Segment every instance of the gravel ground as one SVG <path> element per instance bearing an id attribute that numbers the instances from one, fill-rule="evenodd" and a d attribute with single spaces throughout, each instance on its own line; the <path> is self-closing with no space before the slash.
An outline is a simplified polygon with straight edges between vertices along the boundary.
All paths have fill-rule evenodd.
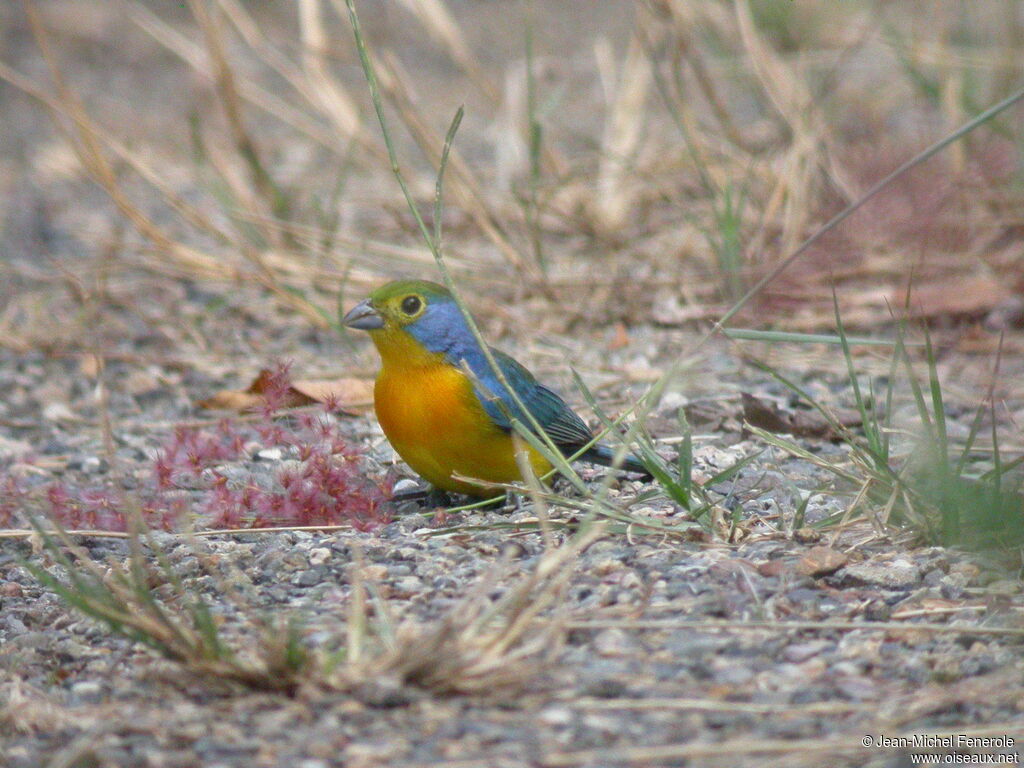
<path id="1" fill-rule="evenodd" d="M 160 766 L 545 765 L 682 764 L 905 765 L 908 750 L 859 748 L 861 737 L 985 729 L 1022 735 L 1024 598 L 1018 578 L 965 554 L 877 535 L 865 525 L 852 526 L 834 540 L 810 529 L 786 536 L 797 488 L 825 487 L 828 478 L 811 464 L 765 452 L 721 493 L 722 502 L 742 509 L 741 542 L 733 544 L 699 535 L 681 538 L 614 530 L 580 555 L 557 608 L 558 620 L 568 622 L 546 665 L 489 695 L 443 696 L 385 677 L 344 693 L 310 682 L 293 695 L 260 693 L 194 675 L 77 615 L 27 573 L 21 558 L 59 573 L 49 554 L 25 539 L 0 539 L 0 664 L 3 670 L 2 762 L 15 768 L 44 765 Z M 323 649 L 344 635 L 356 548 L 363 554 L 362 574 L 397 618 L 425 628 L 465 608 L 461 600 L 486 575 L 496 597 L 536 565 L 545 548 L 529 504 L 432 520 L 416 502 L 394 509 L 394 522 L 370 531 L 246 533 L 188 540 L 161 533 L 156 541 L 188 589 L 208 600 L 228 635 L 247 647 L 245 615 L 301 616 L 305 644 Z M 98 427 L 94 386 L 81 386 L 77 363 L 8 353 L 3 360 L 4 425 L 1 438 L 8 451 L 30 445 L 34 482 L 57 480 L 81 488 L 100 486 L 110 476 Z M 200 415 L 182 405 L 239 382 L 237 374 L 200 374 L 201 364 L 184 376 L 170 368 L 150 372 L 158 385 L 133 395 L 114 387 L 111 407 L 120 473 L 144 485 L 150 457 L 174 424 Z M 714 395 L 696 400 L 719 403 L 713 439 L 698 442 L 697 477 L 762 449 L 738 429 L 735 392 L 742 386 L 768 398 L 773 390 L 723 354 L 715 356 Z M 383 474 L 393 459 L 370 416 L 338 417 L 339 429 L 370 450 L 366 471 Z M 284 325 L 277 341 L 304 371 L 339 344 Z M 263 446 L 219 470 L 267 477 L 284 458 Z M 124 540 L 83 536 L 79 540 L 97 561 L 125 559 Z M 632 504 L 633 513 L 668 523 L 682 521 L 683 512 L 665 499 Z M 810 523 L 843 508 L 845 499 L 823 495 L 807 508 Z M 840 622 L 843 629 L 767 627 L 757 622 Z M 612 496 L 625 506 L 644 486 L 624 479 Z M 816 452 L 842 451 L 828 442 L 805 441 Z M 573 511 L 555 509 L 555 519 L 572 519 Z M 654 340 L 661 332 L 648 329 L 636 337 Z M 653 423 L 672 424 L 667 412 Z M 597 483 L 599 470 L 583 474 Z"/>
<path id="2" fill-rule="evenodd" d="M 1019 755 L 1024 734 L 1024 598 L 1018 571 L 970 553 L 921 546 L 908 535 L 858 522 L 839 531 L 791 530 L 795 511 L 808 491 L 807 525 L 846 510 L 851 497 L 834 493 L 830 474 L 755 441 L 742 427 L 741 395 L 745 392 L 794 412 L 792 398 L 728 347 L 710 345 L 666 394 L 650 425 L 667 457 L 679 442 L 678 410 L 685 405 L 695 432 L 695 477 L 701 481 L 756 453 L 738 477 L 710 490 L 726 515 L 738 512 L 737 529 L 667 535 L 614 525 L 577 557 L 555 606 L 544 610 L 524 636 L 527 642 L 558 626 L 534 667 L 509 665 L 517 685 L 468 694 L 443 694 L 385 673 L 342 688 L 314 678 L 289 693 L 259 691 L 196 674 L 78 615 L 30 574 L 25 561 L 61 577 L 61 568 L 35 537 L 0 537 L 0 765 L 12 768 L 306 768 L 438 765 L 463 766 L 910 766 L 913 747 L 875 746 L 882 739 L 933 733 L 1016 738 L 1015 743 L 959 744 L 962 755 Z M 1 485 L 0 519 L 13 507 L 48 508 L 38 492 L 55 482 L 72 491 L 144 494 L 153 487 L 153 458 L 182 423 L 217 423 L 193 404 L 222 390 L 244 388 L 260 370 L 286 359 L 300 378 L 369 377 L 377 363 L 366 339 L 316 331 L 247 284 L 209 285 L 155 268 L 131 269 L 145 251 L 75 166 L 41 110 L 8 87 L 0 89 L 6 144 L 0 160 L 3 259 L 9 291 L 0 304 L 0 471 L 31 492 L 23 502 Z M 345 635 L 355 573 L 376 591 L 375 613 L 387 612 L 419 638 L 443 621 L 465 626 L 468 595 L 488 578 L 485 599 L 496 600 L 530 575 L 548 550 L 531 503 L 523 499 L 505 508 L 440 515 L 409 502 L 384 508 L 392 521 L 372 528 L 180 537 L 158 532 L 153 540 L 187 591 L 206 600 L 223 634 L 243 650 L 258 647 L 252 619 L 300 619 L 304 645 L 329 650 Z M 631 265 L 609 266 L 610 283 L 586 285 L 592 274 L 569 275 L 590 292 L 564 317 L 543 300 L 508 301 L 514 291 L 473 293 L 486 334 L 563 393 L 573 393 L 568 364 L 576 368 L 612 414 L 621 410 L 694 341 L 676 295 L 643 296 L 650 315 L 625 329 L 642 286 Z M 141 45 L 101 4 L 67 1 L 53 19 L 91 11 L 63 34 L 73 82 L 110 124 L 166 138 L 168 154 L 188 146 L 188 112 L 204 95 L 155 44 Z M 784 365 L 779 346 L 761 350 L 825 403 L 848 410 L 853 400 L 837 354 L 804 345 Z M 331 416 L 332 429 L 364 453 L 360 471 L 370 479 L 410 479 L 367 412 Z M 984 390 L 986 361 L 950 352 L 939 361 L 943 380 L 950 383 L 950 430 L 967 434 L 977 393 Z M 285 464 L 297 461 L 287 446 L 255 441 L 213 468 L 238 485 L 272 486 Z M 612 502 L 662 524 L 685 524 L 685 511 L 634 480 L 613 484 Z M 44 70 L 14 4 L 0 6 L 7 58 L 32 75 Z M 566 13 L 554 33 L 623 37 L 610 2 L 579 25 Z M 1020 355 L 1002 360 L 1007 422 L 1024 420 Z M 123 538 L 74 537 L 103 568 L 122 563 L 129 553 Z M 186 509 L 209 497 L 209 477 L 172 489 Z M 812 454 L 839 461 L 846 449 L 825 439 L 800 439 Z M 375 226 L 390 215 L 369 192 L 359 215 Z M 882 392 L 889 363 L 868 356 L 861 361 Z M 188 196 L 188 174 L 170 164 L 166 182 Z M 425 56 L 422 75 L 445 83 L 443 65 Z M 505 35 L 476 19 L 484 47 Z M 579 512 L 556 505 L 549 515 L 571 525 Z M 395 243 L 409 243 L 411 226 L 390 223 Z M 457 241 L 460 251 L 480 254 L 490 245 Z M 605 470 L 582 468 L 584 479 L 596 486 Z M 460 9 L 482 15 L 490 4 L 463 3 Z M 353 196 L 391 183 L 370 179 Z M 1020 349 L 1019 331 L 1009 331 L 1007 349 Z M 104 261 L 109 243 L 125 259 Z M 551 544 L 562 544 L 570 534 L 558 528 Z"/>

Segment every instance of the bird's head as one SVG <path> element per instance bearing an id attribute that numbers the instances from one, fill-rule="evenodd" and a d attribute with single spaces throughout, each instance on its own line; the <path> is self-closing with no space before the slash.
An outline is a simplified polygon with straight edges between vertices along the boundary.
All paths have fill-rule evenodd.
<path id="1" fill-rule="evenodd" d="M 351 328 L 368 331 L 383 356 L 389 348 L 407 344 L 410 336 L 429 352 L 437 354 L 448 353 L 460 345 L 471 343 L 472 337 L 457 305 L 448 289 L 438 283 L 416 280 L 402 280 L 388 283 L 372 292 L 369 297 L 352 308 L 342 319 L 342 324 Z"/>

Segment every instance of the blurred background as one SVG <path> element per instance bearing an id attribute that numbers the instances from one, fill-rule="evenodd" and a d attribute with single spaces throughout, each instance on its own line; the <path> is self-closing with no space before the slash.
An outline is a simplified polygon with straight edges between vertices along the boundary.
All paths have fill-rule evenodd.
<path id="1" fill-rule="evenodd" d="M 492 318 L 525 301 L 534 326 L 561 333 L 581 324 L 705 326 L 829 218 L 901 163 L 1021 85 L 1024 55 L 1024 9 L 1018 2 L 814 2 L 810 0 L 722 0 L 579 3 L 388 0 L 358 4 L 401 163 L 430 220 L 440 145 L 457 106 L 467 109 L 449 169 L 443 218 L 445 250 L 455 274 Z M 264 318 L 284 309 L 321 328 L 333 321 L 338 290 L 350 303 L 387 277 L 436 274 L 389 169 L 343 2 L 37 0 L 0 7 L 0 196 L 1 344 L 10 348 L 83 344 L 82 295 L 98 289 L 129 324 L 154 322 L 170 296 L 200 296 L 206 314 L 243 302 Z M 733 323 L 803 332 L 833 326 L 833 285 L 849 328 L 886 326 L 911 285 L 910 311 L 956 332 L 949 342 L 965 350 L 993 351 L 996 336 L 978 329 L 1019 326 L 1022 246 L 1021 107 L 1016 105 L 909 174 L 817 244 L 764 292 Z"/>

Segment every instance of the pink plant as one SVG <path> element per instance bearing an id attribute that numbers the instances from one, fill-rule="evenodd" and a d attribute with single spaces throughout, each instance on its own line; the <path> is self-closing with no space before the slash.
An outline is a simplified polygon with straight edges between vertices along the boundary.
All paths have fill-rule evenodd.
<path id="1" fill-rule="evenodd" d="M 54 482 L 45 490 L 51 516 L 69 529 L 125 530 L 136 509 L 149 527 L 170 530 L 180 528 L 190 510 L 198 525 L 216 528 L 350 524 L 362 531 L 390 522 L 389 488 L 366 477 L 358 451 L 346 441 L 329 407 L 320 413 L 305 412 L 277 419 L 290 391 L 287 365 L 279 365 L 260 382 L 264 405 L 259 409 L 260 421 L 250 424 L 224 419 L 211 429 L 178 427 L 152 459 L 152 486 L 134 493 L 133 498 L 111 488 L 79 487 Z M 278 488 L 269 489 L 250 484 L 237 488 L 229 487 L 229 480 L 219 466 L 274 446 L 297 459 L 281 466 L 274 475 Z M 12 477 L 0 478 L 0 525 L 10 525 L 16 510 L 24 507 L 25 495 Z M 198 488 L 199 498 L 190 504 L 175 489 Z"/>

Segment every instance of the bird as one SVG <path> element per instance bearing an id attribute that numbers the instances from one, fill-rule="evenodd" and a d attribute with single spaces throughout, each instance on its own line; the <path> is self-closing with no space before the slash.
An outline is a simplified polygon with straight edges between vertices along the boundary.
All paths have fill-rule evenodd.
<path id="1" fill-rule="evenodd" d="M 489 499 L 502 493 L 502 489 L 471 482 L 464 477 L 501 485 L 522 480 L 512 433 L 512 418 L 530 424 L 494 371 L 450 291 L 441 284 L 420 280 L 397 280 L 379 287 L 342 317 L 341 325 L 368 332 L 382 360 L 374 389 L 375 412 L 383 432 L 401 458 L 436 489 Z M 528 369 L 507 354 L 490 347 L 494 360 L 518 398 L 564 455 L 572 455 L 593 439 L 592 431 L 558 394 L 538 381 Z M 606 444 L 595 444 L 578 458 L 611 467 L 614 453 Z M 527 445 L 529 464 L 539 477 L 553 467 L 541 453 Z M 623 469 L 651 476 L 637 457 L 627 454 L 621 465 Z"/>

